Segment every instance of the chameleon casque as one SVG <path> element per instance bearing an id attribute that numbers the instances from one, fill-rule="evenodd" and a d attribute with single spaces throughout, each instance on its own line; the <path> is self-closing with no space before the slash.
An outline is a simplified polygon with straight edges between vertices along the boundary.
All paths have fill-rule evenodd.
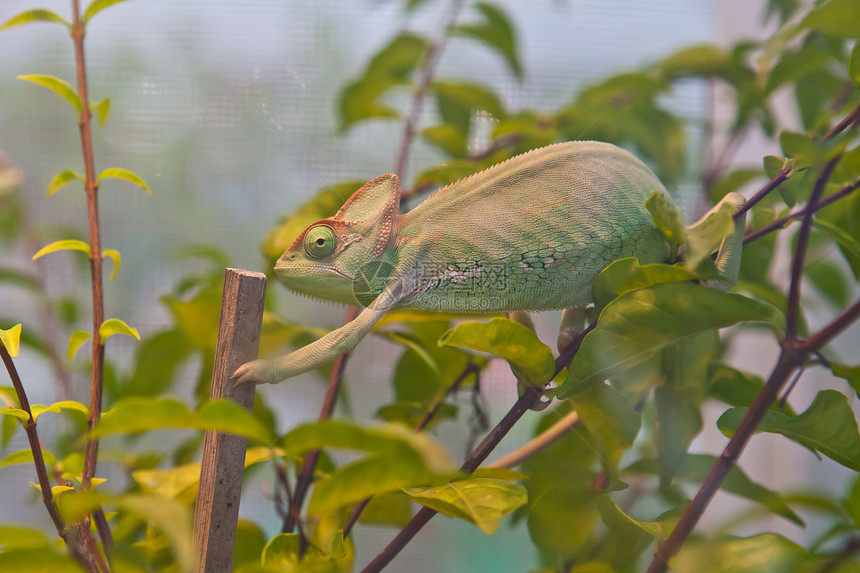
<path id="1" fill-rule="evenodd" d="M 237 383 L 275 383 L 320 366 L 355 347 L 388 310 L 401 308 L 466 312 L 534 311 L 579 308 L 592 302 L 592 282 L 600 271 L 617 259 L 636 256 L 642 264 L 666 261 L 670 248 L 644 205 L 654 190 L 667 194 L 664 186 L 645 164 L 627 151 L 607 143 L 580 141 L 561 143 L 529 151 L 441 189 L 407 213 L 400 215 L 400 185 L 396 174 L 378 176 L 354 193 L 335 216 L 318 221 L 307 228 L 276 262 L 275 273 L 290 289 L 313 297 L 364 307 L 356 319 L 293 353 L 271 360 L 255 360 L 242 365 L 234 374 Z M 726 290 L 739 275 L 743 218 L 738 218 L 738 230 L 723 241 L 716 265 L 725 280 L 713 284 Z M 744 198 L 734 192 L 723 199 L 738 207 Z"/>

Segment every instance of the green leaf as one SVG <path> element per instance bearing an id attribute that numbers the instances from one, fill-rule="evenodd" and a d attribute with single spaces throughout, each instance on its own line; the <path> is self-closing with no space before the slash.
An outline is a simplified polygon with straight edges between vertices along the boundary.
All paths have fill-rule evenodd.
<path id="1" fill-rule="evenodd" d="M 809 12 L 800 23 L 800 27 L 815 29 L 828 34 L 853 38 L 860 38 L 860 5 L 854 0 L 830 0 L 830 1 Z"/>
<path id="2" fill-rule="evenodd" d="M 361 523 L 376 525 L 388 525 L 398 527 L 403 527 L 411 520 L 412 516 L 411 504 L 408 496 L 399 490 L 398 492 L 377 495 L 372 498 L 361 514 L 359 519 Z"/>
<path id="3" fill-rule="evenodd" d="M 672 570 L 678 573 L 696 573 L 704 571 L 718 571 L 722 573 L 777 573 L 803 571 L 816 569 L 806 569 L 803 565 L 812 560 L 811 555 L 800 546 L 779 535 L 771 532 L 746 538 L 733 538 L 685 544 L 684 548 L 671 562 Z"/>
<path id="4" fill-rule="evenodd" d="M 730 192 L 735 192 L 744 185 L 753 180 L 762 176 L 761 171 L 757 169 L 737 169 L 723 176 L 714 183 L 709 192 L 711 199 L 715 204 L 718 202 Z"/>
<path id="5" fill-rule="evenodd" d="M 429 143 L 437 147 L 449 155 L 456 158 L 463 158 L 467 153 L 467 139 L 468 135 L 466 131 L 450 124 L 440 124 L 442 125 L 431 126 L 426 128 L 421 131 L 421 136 Z"/>
<path id="6" fill-rule="evenodd" d="M 432 86 L 433 92 L 436 98 L 437 108 L 444 124 L 451 126 L 461 133 L 468 134 L 473 114 L 477 111 L 485 111 L 497 119 L 502 118 L 505 114 L 503 105 L 496 94 L 491 90 L 480 84 L 464 82 L 460 83 L 440 82 L 434 82 Z"/>
<path id="7" fill-rule="evenodd" d="M 671 249 L 670 256 L 673 259 L 679 246 L 684 243 L 686 231 L 682 216 L 674 203 L 661 191 L 652 191 L 650 197 L 646 202 L 645 206 L 651 215 L 654 222 L 669 244 Z"/>
<path id="8" fill-rule="evenodd" d="M 655 429 L 658 460 L 662 468 L 661 479 L 663 484 L 668 484 L 677 472 L 694 438 L 702 430 L 701 406 L 708 394 L 708 365 L 720 349 L 719 339 L 715 331 L 706 331 L 689 338 L 663 351 L 663 368 L 666 380 L 655 389 L 656 420 Z"/>
<path id="9" fill-rule="evenodd" d="M 115 334 L 123 334 L 134 338 L 140 341 L 140 336 L 137 329 L 129 326 L 122 320 L 116 318 L 112 318 L 103 322 L 99 328 L 99 332 L 102 344 L 104 344 L 109 337 Z"/>
<path id="10" fill-rule="evenodd" d="M 152 191 L 145 181 L 138 175 L 126 169 L 120 168 L 109 168 L 102 171 L 97 178 L 96 183 L 98 186 L 104 179 L 113 178 L 125 180 L 139 186 L 151 195 Z"/>
<path id="11" fill-rule="evenodd" d="M 30 418 L 29 414 L 25 410 L 17 408 L 3 406 L 5 407 L 0 407 L 0 416 L 12 416 L 19 419 L 25 423 L 29 422 Z"/>
<path id="12" fill-rule="evenodd" d="M 91 112 L 95 113 L 99 120 L 99 125 L 104 126 L 110 113 L 110 109 L 111 101 L 109 97 L 106 97 L 90 105 Z"/>
<path id="13" fill-rule="evenodd" d="M 118 390 L 118 396 L 144 395 L 151 396 L 164 392 L 173 383 L 176 371 L 184 360 L 188 357 L 191 350 L 191 345 L 183 333 L 178 328 L 166 329 L 146 338 L 136 347 L 134 365 L 131 376 Z"/>
<path id="14" fill-rule="evenodd" d="M 107 249 L 102 251 L 102 258 L 108 257 L 112 259 L 113 263 L 113 268 L 109 278 L 109 281 L 112 283 L 119 271 L 121 264 L 121 256 L 118 250 L 111 249 Z"/>
<path id="15" fill-rule="evenodd" d="M 326 420 L 317 423 L 301 425 L 288 433 L 281 441 L 282 448 L 291 456 L 299 455 L 311 449 L 328 448 L 355 450 L 365 452 L 369 455 L 335 470 L 317 482 L 307 510 L 310 514 L 325 513 L 346 505 L 354 504 L 366 497 L 398 490 L 402 488 L 432 485 L 449 481 L 457 473 L 446 452 L 426 434 L 417 434 L 405 427 L 395 424 L 378 427 L 362 427 L 351 423 Z"/>
<path id="16" fill-rule="evenodd" d="M 85 416 L 89 414 L 88 408 L 79 402 L 71 401 L 60 401 L 48 406 L 36 404 L 30 408 L 35 422 L 45 412 L 59 413 L 63 410 L 73 410 L 83 413 Z"/>
<path id="17" fill-rule="evenodd" d="M 525 489 L 520 483 L 490 478 L 472 477 L 429 488 L 412 488 L 404 490 L 409 497 L 421 504 L 451 517 L 459 518 L 474 524 L 486 535 L 493 535 L 497 530 L 503 517 L 526 503 L 528 498 Z"/>
<path id="18" fill-rule="evenodd" d="M 0 342 L 6 349 L 11 357 L 14 358 L 18 355 L 20 337 L 22 328 L 22 324 L 18 323 L 11 328 L 6 330 L 0 329 Z"/>
<path id="19" fill-rule="evenodd" d="M 595 304 L 599 310 L 625 293 L 661 283 L 690 281 L 700 277 L 696 274 L 682 266 L 661 264 L 640 265 L 638 259 L 630 257 L 616 260 L 601 271 L 595 279 L 593 285 L 593 291 Z"/>
<path id="20" fill-rule="evenodd" d="M 88 244 L 79 240 L 70 239 L 64 240 L 56 241 L 40 249 L 32 258 L 32 260 L 36 260 L 44 255 L 61 250 L 75 250 L 83 252 L 90 258 L 90 248 Z"/>
<path id="21" fill-rule="evenodd" d="M 358 121 L 373 117 L 395 117 L 399 115 L 395 109 L 378 101 L 390 88 L 408 83 L 409 78 L 424 56 L 428 44 L 427 39 L 409 32 L 404 32 L 394 38 L 373 57 L 361 76 L 346 86 L 341 94 L 339 103 L 340 121 L 339 130 L 343 131 Z"/>
<path id="22" fill-rule="evenodd" d="M 30 464 L 34 463 L 33 451 L 30 448 L 13 452 L 4 457 L 0 462 L 0 468 L 13 465 L 26 463 Z M 53 466 L 56 462 L 55 456 L 49 451 L 42 449 L 42 455 L 44 462 L 47 466 Z M 3 540 L 2 527 L 0 527 L 0 540 Z"/>
<path id="23" fill-rule="evenodd" d="M 746 72 L 744 67 L 739 65 L 728 51 L 714 45 L 700 45 L 682 49 L 666 58 L 660 65 L 663 74 L 670 79 L 676 79 L 689 76 L 712 77 L 720 77 L 729 81 L 736 80 Z"/>
<path id="24" fill-rule="evenodd" d="M 78 111 L 79 117 L 82 110 L 82 104 L 79 96 L 73 87 L 66 81 L 51 75 L 19 75 L 17 78 L 24 81 L 28 81 L 42 86 L 54 92 L 62 97 Z"/>
<path id="25" fill-rule="evenodd" d="M 634 519 L 628 515 L 608 496 L 603 496 L 598 503 L 598 508 L 603 522 L 611 533 L 606 539 L 607 546 L 604 550 L 604 554 L 609 556 L 613 571 L 618 571 L 633 564 L 653 541 L 667 537 L 673 524 L 665 523 L 642 522 Z"/>
<path id="26" fill-rule="evenodd" d="M 735 369 L 723 364 L 711 364 L 709 379 L 709 395 L 714 398 L 732 406 L 751 406 L 764 386 L 764 381 L 759 377 Z M 779 404 L 775 403 L 770 408 L 793 414 L 795 413 L 787 403 L 782 409 Z"/>
<path id="27" fill-rule="evenodd" d="M 76 172 L 70 170 L 66 170 L 56 174 L 50 182 L 45 192 L 47 196 L 50 196 L 58 190 L 73 180 L 77 179 L 84 183 L 84 177 Z"/>
<path id="28" fill-rule="evenodd" d="M 751 480 L 739 467 L 735 466 L 730 472 L 721 486 L 721 490 L 746 499 L 762 505 L 772 512 L 802 526 L 804 522 L 788 505 L 785 500 L 779 493 Z M 688 454 L 684 458 L 676 475 L 676 479 L 698 485 L 704 482 L 711 469 L 718 460 L 715 456 L 700 454 Z M 645 474 L 657 475 L 662 471 L 656 460 L 642 460 L 629 466 L 622 471 L 622 476 Z"/>
<path id="29" fill-rule="evenodd" d="M 860 365 L 854 366 L 848 366 L 840 363 L 832 362 L 831 365 L 832 374 L 847 381 L 860 398 Z"/>
<path id="30" fill-rule="evenodd" d="M 617 466 L 623 454 L 632 446 L 641 427 L 641 414 L 636 411 L 625 396 L 611 386 L 604 384 L 596 384 L 574 395 L 572 400 L 583 424 L 590 436 L 591 445 L 599 454 L 603 468 L 610 480 L 617 474 Z"/>
<path id="31" fill-rule="evenodd" d="M 67 352 L 67 359 L 72 360 L 78 349 L 88 340 L 93 336 L 90 332 L 83 330 L 75 330 L 70 337 Z"/>
<path id="32" fill-rule="evenodd" d="M 84 573 L 84 569 L 68 555 L 60 552 L 49 546 L 43 547 L 29 547 L 17 548 L 6 551 L 0 552 L 0 570 L 7 571 L 13 571 L 17 573 L 43 573 L 47 571 L 54 573 Z"/>
<path id="33" fill-rule="evenodd" d="M 812 450 L 823 454 L 839 463 L 856 471 L 860 471 L 860 436 L 854 415 L 845 395 L 833 390 L 825 390 L 818 393 L 814 401 L 806 411 L 795 416 L 790 416 L 777 411 L 768 411 L 755 431 L 780 434 Z M 749 409 L 741 407 L 728 410 L 718 420 L 718 428 L 728 436 L 732 435 Z"/>
<path id="34" fill-rule="evenodd" d="M 191 428 L 205 430 L 213 430 L 240 435 L 264 444 L 269 443 L 274 439 L 269 430 L 246 410 L 234 402 L 225 400 L 208 402 L 200 406 L 196 412 L 191 412 L 185 404 L 174 398 L 129 397 L 117 401 L 113 408 L 104 413 L 98 425 L 91 433 L 92 438 L 121 433 L 136 433 L 159 429 Z"/>
<path id="35" fill-rule="evenodd" d="M 835 224 L 822 218 L 814 218 L 812 222 L 813 226 L 824 233 L 838 244 L 843 252 L 853 257 L 860 257 L 860 243 L 850 234 Z"/>
<path id="36" fill-rule="evenodd" d="M 579 351 L 572 361 L 566 381 L 559 389 L 558 396 L 562 398 L 570 396 L 577 391 L 644 361 L 660 350 L 696 333 L 725 327 L 743 321 L 763 321 L 776 331 L 781 330 L 784 319 L 781 313 L 772 306 L 740 295 L 726 293 L 688 283 L 664 283 L 626 293 L 606 306 L 599 318 L 597 327 L 586 336 Z"/>
<path id="37" fill-rule="evenodd" d="M 531 510 L 528 515 L 528 528 L 532 540 L 550 563 L 563 563 L 575 557 L 592 535 L 600 517 L 597 507 L 599 502 L 606 494 L 587 485 L 561 482 L 563 484 L 548 490 L 532 501 Z"/>
<path id="38" fill-rule="evenodd" d="M 496 6 L 483 2 L 477 2 L 474 7 L 483 15 L 483 21 L 477 24 L 457 26 L 452 30 L 452 34 L 465 37 L 469 37 L 480 41 L 502 56 L 513 74 L 520 81 L 523 77 L 523 70 L 520 62 L 516 37 L 512 23 L 506 13 Z"/>
<path id="39" fill-rule="evenodd" d="M 14 549 L 34 547 L 46 547 L 50 545 L 50 542 L 40 530 L 34 528 L 9 525 L 0 525 L 0 553 Z"/>
<path id="40" fill-rule="evenodd" d="M 44 9 L 33 9 L 19 13 L 8 20 L 0 27 L 0 31 L 10 28 L 14 26 L 38 21 L 47 22 L 54 22 L 62 24 L 71 29 L 71 24 L 52 11 Z"/>
<path id="41" fill-rule="evenodd" d="M 83 21 L 85 25 L 95 14 L 108 7 L 126 0 L 93 0 L 87 7 L 83 15 Z"/>
<path id="42" fill-rule="evenodd" d="M 196 499 L 199 485 L 201 462 L 197 462 L 163 469 L 142 469 L 133 471 L 131 475 L 134 480 L 145 493 L 150 493 L 169 498 L 175 498 L 187 504 L 193 503 Z M 262 447 L 255 447 L 247 449 L 244 461 L 244 467 L 247 468 L 277 456 L 283 456 L 283 451 L 278 448 Z"/>
<path id="43" fill-rule="evenodd" d="M 505 318 L 495 318 L 486 323 L 478 322 L 465 322 L 446 332 L 439 340 L 439 345 L 459 347 L 490 353 L 508 361 L 517 379 L 530 385 L 544 385 L 551 379 L 555 370 L 555 366 L 551 350 L 539 340 L 533 331 L 519 323 Z"/>
<path id="44" fill-rule="evenodd" d="M 857 87 L 860 87 L 860 41 L 857 41 L 851 51 L 848 67 L 848 73 L 851 80 Z"/>

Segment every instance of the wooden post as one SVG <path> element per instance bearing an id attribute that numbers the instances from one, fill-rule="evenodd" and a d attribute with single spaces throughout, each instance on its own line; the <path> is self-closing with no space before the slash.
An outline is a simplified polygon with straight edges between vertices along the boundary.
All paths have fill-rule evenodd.
<path id="1" fill-rule="evenodd" d="M 237 435 L 206 431 L 204 440 L 200 478 L 194 524 L 194 539 L 197 559 L 195 573 L 229 573 L 232 569 L 232 557 L 234 549 L 247 439 Z M 228 268 L 226 271 L 217 343 L 210 395 L 210 399 L 230 399 L 251 410 L 253 406 L 255 387 L 247 384 L 234 388 L 230 375 L 242 364 L 257 357 L 264 304 L 266 277 L 260 273 Z"/>

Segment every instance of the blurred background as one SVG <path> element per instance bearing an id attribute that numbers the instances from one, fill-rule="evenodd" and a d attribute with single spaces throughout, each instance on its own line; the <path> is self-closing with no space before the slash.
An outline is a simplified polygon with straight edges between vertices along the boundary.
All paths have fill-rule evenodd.
<path id="1" fill-rule="evenodd" d="M 259 245 L 272 226 L 323 187 L 344 180 L 365 180 L 394 170 L 403 123 L 372 121 L 338 134 L 337 95 L 383 44 L 404 27 L 437 36 L 449 3 L 428 1 L 408 15 L 395 0 L 314 1 L 260 0 L 134 0 L 104 11 L 89 25 L 86 45 L 91 99 L 112 98 L 109 122 L 94 132 L 97 169 L 123 166 L 141 175 L 153 189 L 152 197 L 127 182 L 112 181 L 102 186 L 100 196 L 103 245 L 123 253 L 122 272 L 106 288 L 105 310 L 148 334 L 166 325 L 170 314 L 159 298 L 173 291 L 179 278 L 210 265 L 200 257 L 177 257 L 183 247 L 200 243 L 218 247 L 234 267 L 263 271 L 266 262 Z M 581 88 L 605 76 L 650 63 L 685 45 L 708 43 L 722 45 L 771 32 L 762 23 L 765 2 L 701 0 L 531 0 L 527 2 L 499 1 L 515 24 L 525 76 L 519 83 L 500 59 L 455 37 L 446 45 L 438 75 L 445 78 L 469 78 L 495 86 L 508 108 L 554 109 L 571 100 Z M 60 25 L 34 24 L 0 32 L 0 152 L 24 174 L 20 187 L 26 199 L 26 225 L 48 239 L 86 236 L 86 200 L 75 182 L 48 199 L 43 192 L 57 170 L 83 170 L 74 115 L 53 93 L 14 78 L 20 74 L 51 74 L 74 81 L 71 43 Z M 523 571 L 538 564 L 523 524 L 504 528 L 491 539 L 462 522 L 439 517 L 398 558 L 398 565 L 413 571 L 444 571 L 447 556 L 437 551 L 440 543 L 463 571 Z M 842 489 L 848 471 L 779 437 L 756 436 L 741 463 L 753 479 L 776 488 L 811 485 Z M 693 217 L 704 120 L 713 116 L 718 134 L 723 103 L 720 92 L 699 81 L 681 82 L 666 104 L 687 119 L 687 170 L 672 189 Z M 355 352 L 348 372 L 349 415 L 369 421 L 388 388 L 375 382 L 386 377 L 398 350 L 382 340 L 367 339 Z M 277 415 L 281 430 L 315 417 L 325 388 L 312 374 L 288 383 L 260 389 Z M 49 528 L 49 520 L 28 484 L 31 466 L 0 468 L 0 522 L 21 520 Z M 58 254 L 38 261 L 50 294 L 56 301 L 78 300 L 82 317 L 88 314 L 88 269 L 72 254 Z M 346 310 L 293 296 L 270 281 L 283 316 L 328 327 L 339 324 Z M 241 511 L 274 535 L 280 524 L 268 498 L 266 469 L 249 482 Z M 18 360 L 33 403 L 51 403 L 57 395 L 49 364 L 24 351 Z M 503 364 L 484 377 L 483 393 L 492 422 L 516 399 L 515 381 Z M 4 325 L 37 320 L 39 310 L 24 292 L 0 285 L 0 316 Z M 746 333 L 735 349 L 750 371 L 767 375 L 777 349 Z M 357 530 L 358 564 L 365 563 L 393 536 L 394 530 L 362 526 Z M 1 266 L 32 271 L 31 257 L 40 245 L 24 243 L 0 245 Z M 0 23 L 24 10 L 42 6 L 68 16 L 68 2 L 57 0 L 1 0 Z M 442 424 L 435 433 L 457 457 L 465 451 L 469 429 L 459 422 Z M 736 153 L 737 162 L 760 166 L 761 157 L 775 151 L 754 133 Z M 418 139 L 407 170 L 408 178 L 445 158 Z M 725 442 L 712 423 L 721 411 L 714 409 L 693 449 L 717 454 Z M 118 369 L 127 368 L 136 342 L 123 336 L 111 339 L 108 354 Z M 73 397 L 87 402 L 86 351 L 76 357 L 70 381 Z M 527 441 L 533 423 L 525 419 L 496 452 L 500 456 Z M 797 409 L 805 408 L 819 387 L 809 375 L 791 397 Z M 554 346 L 557 313 L 543 313 L 537 318 L 542 339 Z M 722 495 L 706 514 L 705 524 L 721 523 L 732 500 Z M 795 540 L 805 539 L 809 533 L 773 516 L 775 530 Z M 199 363 L 183 368 L 180 394 L 190 398 Z M 795 124 L 795 109 L 774 110 L 783 128 Z M 125 479 L 109 462 L 99 468 L 110 479 Z M 848 352 L 859 335 L 855 329 L 840 341 Z M 19 432 L 6 451 L 25 447 L 25 436 Z M 39 424 L 49 437 L 57 418 Z M 68 337 L 65 326 L 60 326 L 61 349 Z M 399 106 L 409 103 L 409 91 L 404 89 Z M 467 5 L 460 19 L 475 16 Z"/>

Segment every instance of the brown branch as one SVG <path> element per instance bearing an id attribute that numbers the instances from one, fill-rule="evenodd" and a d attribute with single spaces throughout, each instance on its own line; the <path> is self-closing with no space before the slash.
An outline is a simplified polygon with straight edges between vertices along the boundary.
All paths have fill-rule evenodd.
<path id="1" fill-rule="evenodd" d="M 53 502 L 51 488 L 36 427 L 36 422 L 32 414 L 30 406 L 18 372 L 6 347 L 0 341 L 0 355 L 12 381 L 20 406 L 29 416 L 29 420 L 24 424 L 34 462 L 43 502 L 56 529 L 58 534 L 63 540 L 68 542 L 65 523 L 59 514 Z"/>
<path id="2" fill-rule="evenodd" d="M 774 178 L 752 197 L 748 200 L 733 214 L 733 218 L 737 219 L 743 216 L 754 206 L 785 181 L 786 181 L 792 172 L 792 168 L 789 166 L 783 168 Z"/>
<path id="3" fill-rule="evenodd" d="M 490 454 L 525 412 L 535 405 L 543 394 L 543 388 L 528 387 L 505 416 L 490 432 L 475 449 L 460 469 L 465 473 L 472 474 Z M 374 560 L 363 569 L 361 573 L 375 573 L 384 569 L 437 512 L 424 506 Z M 586 335 L 596 327 L 596 320 L 566 348 L 555 361 L 556 367 L 554 377 L 571 362 Z"/>
<path id="4" fill-rule="evenodd" d="M 431 42 L 428 48 L 423 62 L 419 72 L 420 79 L 412 100 L 409 113 L 405 123 L 395 171 L 402 182 L 405 178 L 405 174 L 417 123 L 418 123 L 423 107 L 424 100 L 430 88 L 443 50 L 449 36 L 455 24 L 457 16 L 463 4 L 463 0 L 452 0 L 448 18 L 445 24 L 443 32 L 439 40 Z"/>
<path id="5" fill-rule="evenodd" d="M 470 361 L 458 377 L 446 390 L 443 396 L 439 398 L 430 406 L 420 422 L 413 431 L 419 432 L 425 429 L 435 416 L 444 404 L 449 396 L 458 390 L 461 385 L 469 376 L 473 374 L 477 375 L 480 370 L 475 363 Z M 347 537 L 358 520 L 361 514 L 372 498 L 368 497 L 355 506 L 343 529 L 343 538 Z"/>
<path id="6" fill-rule="evenodd" d="M 743 240 L 744 245 L 772 232 L 785 228 L 787 224 L 796 219 L 800 219 L 810 212 L 814 213 L 848 195 L 860 187 L 860 180 L 847 184 L 838 191 L 827 197 L 820 200 L 814 210 L 810 210 L 808 205 L 801 209 L 786 216 L 775 220 L 766 226 L 746 234 Z"/>
<path id="7" fill-rule="evenodd" d="M 91 432 L 100 418 L 102 402 L 104 355 L 104 346 L 100 336 L 99 329 L 104 320 L 102 263 L 98 205 L 97 198 L 98 187 L 96 176 L 91 131 L 91 113 L 89 105 L 84 52 L 84 38 L 85 32 L 80 15 L 79 0 L 71 0 L 73 21 L 71 31 L 75 55 L 78 94 L 82 103 L 79 125 L 85 172 L 85 189 L 87 198 L 89 229 L 90 263 L 92 286 L 92 312 L 93 316 L 92 347 L 92 371 L 88 427 Z M 97 439 L 88 438 L 82 477 L 82 489 L 88 490 L 96 470 L 99 443 Z"/>
<path id="8" fill-rule="evenodd" d="M 765 385 L 746 414 L 719 458 L 712 468 L 693 499 L 687 507 L 667 540 L 657 551 L 646 573 L 662 573 L 667 570 L 669 560 L 680 548 L 692 532 L 713 497 L 729 473 L 735 466 L 748 441 L 794 371 L 803 364 L 812 349 L 808 344 L 798 341 L 797 336 L 801 277 L 813 216 L 820 198 L 834 168 L 841 156 L 837 156 L 825 165 L 813 189 L 797 240 L 792 264 L 786 324 L 786 336 L 782 343 L 778 361 Z M 842 315 L 843 329 L 852 315 L 850 311 Z M 825 336 L 821 340 L 830 340 Z"/>
<path id="9" fill-rule="evenodd" d="M 792 266 L 786 315 L 786 340 L 797 340 L 797 330 L 799 313 L 801 281 L 807 247 L 812 225 L 812 220 L 815 210 L 832 172 L 841 157 L 841 153 L 828 162 L 823 169 L 813 188 L 797 238 Z"/>
<path id="10" fill-rule="evenodd" d="M 301 506 L 313 480 L 314 470 L 320 454 L 320 450 L 310 450 L 306 454 L 301 471 L 298 477 L 290 508 L 282 526 L 282 533 L 291 533 L 300 516 Z M 349 352 L 338 357 L 334 362 L 329 378 L 325 399 L 318 418 L 320 421 L 330 418 L 334 412 L 349 354 Z M 344 321 L 344 325 L 354 320 L 360 311 L 359 307 L 350 307 Z"/>
<path id="11" fill-rule="evenodd" d="M 855 124 L 860 120 L 860 104 L 854 110 L 835 126 L 822 138 L 822 141 L 826 141 L 833 138 Z"/>

